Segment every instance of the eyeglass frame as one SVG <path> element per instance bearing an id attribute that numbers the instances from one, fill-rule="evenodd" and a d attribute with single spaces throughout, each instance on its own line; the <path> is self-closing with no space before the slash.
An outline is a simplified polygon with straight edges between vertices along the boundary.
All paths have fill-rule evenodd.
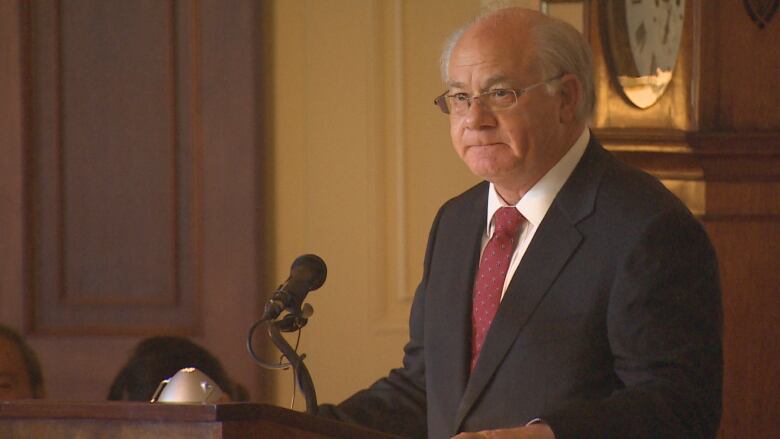
<path id="1" fill-rule="evenodd" d="M 509 109 L 516 105 L 520 97 L 527 92 L 535 88 L 553 81 L 562 79 L 565 74 L 565 72 L 555 77 L 535 83 L 526 87 L 518 89 L 508 88 L 501 88 L 491 90 L 466 98 L 467 105 L 465 111 L 469 110 L 474 100 L 482 97 L 483 96 L 494 94 L 498 92 L 511 92 L 515 97 L 514 102 L 506 107 L 495 108 L 487 107 L 490 111 L 499 111 Z M 461 93 L 451 94 L 446 94 L 451 90 L 448 90 L 435 98 L 433 102 L 443 113 L 448 115 L 452 114 L 447 103 L 447 98 L 452 98 Z"/>

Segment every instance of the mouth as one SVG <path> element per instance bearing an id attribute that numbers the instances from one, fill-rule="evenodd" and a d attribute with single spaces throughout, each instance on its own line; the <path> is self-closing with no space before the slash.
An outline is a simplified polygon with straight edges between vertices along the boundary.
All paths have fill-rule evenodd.
<path id="1" fill-rule="evenodd" d="M 482 148 L 499 147 L 505 146 L 505 143 L 496 142 L 494 143 L 477 143 L 468 145 L 468 147 Z"/>

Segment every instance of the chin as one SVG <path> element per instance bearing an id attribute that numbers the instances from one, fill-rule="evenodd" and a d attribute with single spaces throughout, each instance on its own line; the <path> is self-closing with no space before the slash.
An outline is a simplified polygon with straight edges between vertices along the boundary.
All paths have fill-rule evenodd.
<path id="1" fill-rule="evenodd" d="M 502 177 L 513 174 L 517 167 L 516 164 L 492 161 L 477 160 L 475 161 L 466 161 L 467 166 L 473 175 L 491 182 Z"/>

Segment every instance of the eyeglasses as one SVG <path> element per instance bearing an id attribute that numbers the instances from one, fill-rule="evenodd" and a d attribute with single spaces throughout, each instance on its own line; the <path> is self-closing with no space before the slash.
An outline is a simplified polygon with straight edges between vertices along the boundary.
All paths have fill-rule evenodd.
<path id="1" fill-rule="evenodd" d="M 481 93 L 475 96 L 470 96 L 466 93 L 460 92 L 461 93 L 447 94 L 449 90 L 434 99 L 434 103 L 445 114 L 463 115 L 467 113 L 473 101 L 478 98 L 485 108 L 491 111 L 499 111 L 511 108 L 517 103 L 518 98 L 527 92 L 537 87 L 562 78 L 563 74 L 559 76 L 536 83 L 521 89 L 496 89 Z"/>

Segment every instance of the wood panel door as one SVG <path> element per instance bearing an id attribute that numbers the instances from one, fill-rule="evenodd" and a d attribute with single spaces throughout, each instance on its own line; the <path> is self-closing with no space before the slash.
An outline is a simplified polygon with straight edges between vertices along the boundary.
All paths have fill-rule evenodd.
<path id="1" fill-rule="evenodd" d="M 3 59 L 12 61 L 2 69 L 3 124 L 10 136 L 0 144 L 4 157 L 2 183 L 0 315 L 3 322 L 23 329 L 42 358 L 49 396 L 59 399 L 102 399 L 132 346 L 142 337 L 159 334 L 177 334 L 193 337 L 221 359 L 232 376 L 253 390 L 257 387 L 255 370 L 244 351 L 244 332 L 256 316 L 261 227 L 262 166 L 258 96 L 261 7 L 250 1 L 137 1 L 72 0 L 2 2 Z"/>

